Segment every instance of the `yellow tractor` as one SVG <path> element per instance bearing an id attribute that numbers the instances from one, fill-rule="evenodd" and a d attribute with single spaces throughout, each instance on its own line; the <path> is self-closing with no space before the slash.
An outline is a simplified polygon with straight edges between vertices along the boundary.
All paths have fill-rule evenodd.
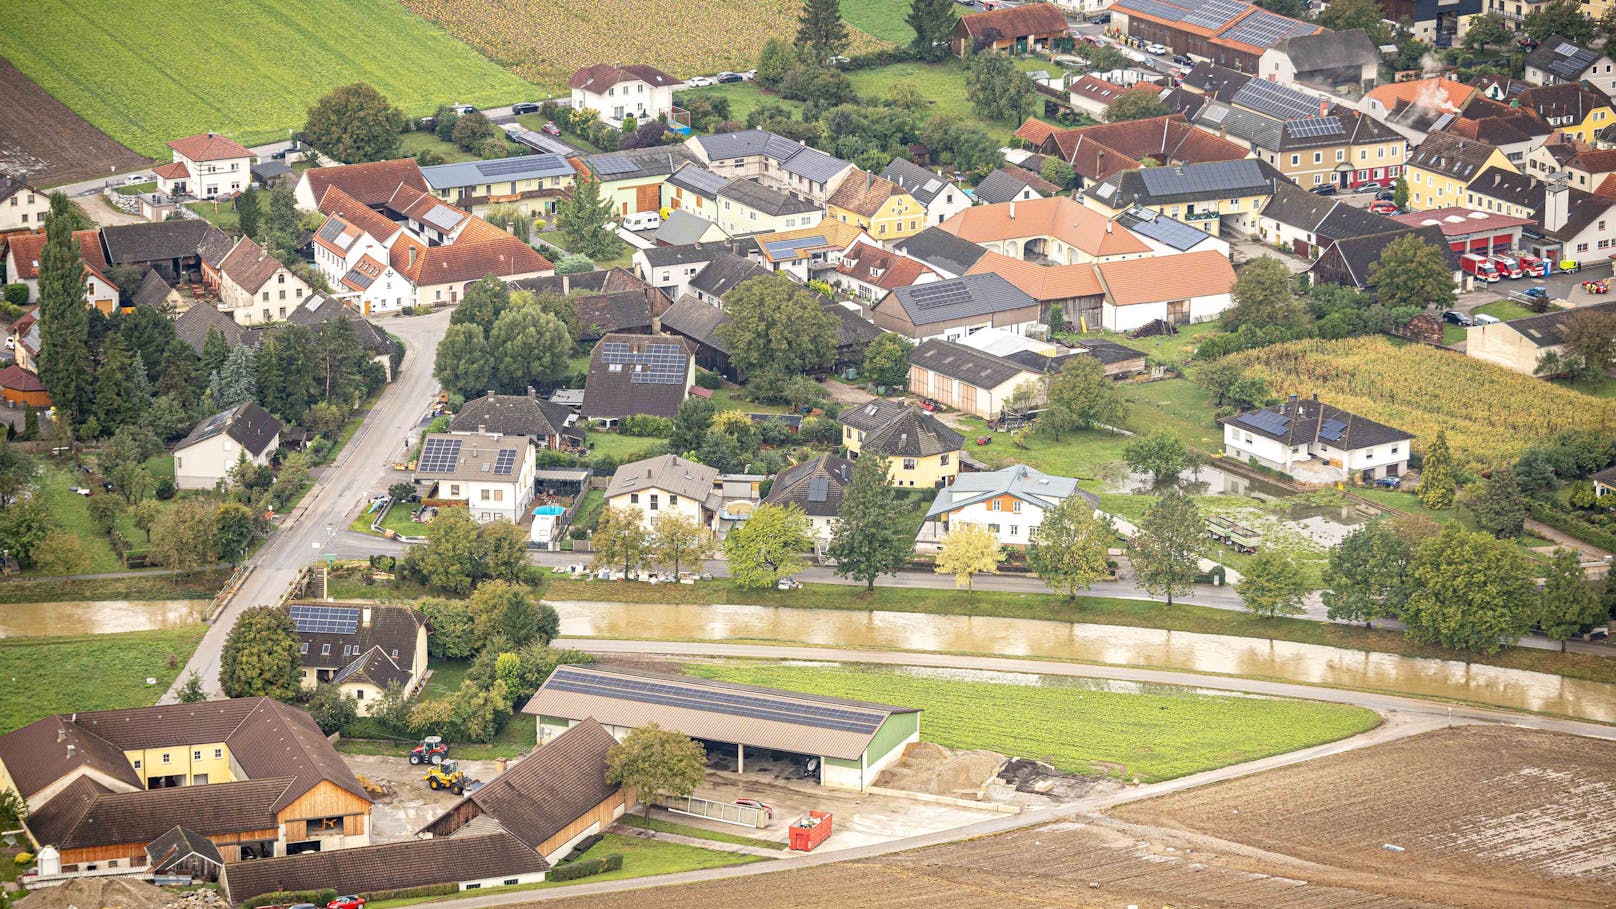
<path id="1" fill-rule="evenodd" d="M 471 778 L 459 769 L 457 760 L 445 760 L 440 764 L 431 767 L 423 778 L 432 790 L 448 790 L 457 796 L 480 787 L 481 783 Z"/>

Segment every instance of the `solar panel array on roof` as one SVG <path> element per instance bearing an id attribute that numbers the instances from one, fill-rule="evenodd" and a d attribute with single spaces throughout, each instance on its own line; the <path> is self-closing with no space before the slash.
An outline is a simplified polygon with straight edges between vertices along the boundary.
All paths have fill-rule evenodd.
<path id="1" fill-rule="evenodd" d="M 817 234 L 808 236 L 789 239 L 765 242 L 764 247 L 769 256 L 776 259 L 794 255 L 803 249 L 824 246 L 828 241 L 824 235 Z"/>
<path id="2" fill-rule="evenodd" d="M 623 342 L 606 342 L 600 346 L 603 362 L 617 367 L 632 367 L 631 383 L 636 384 L 680 384 L 686 379 L 688 368 L 688 359 L 682 347 L 675 344 L 646 342 L 633 345 Z"/>
<path id="3" fill-rule="evenodd" d="M 804 146 L 777 135 L 771 134 L 764 142 L 763 154 L 782 160 L 789 158 L 802 150 Z"/>
<path id="4" fill-rule="evenodd" d="M 439 204 L 434 206 L 420 219 L 424 222 L 445 232 L 450 231 L 464 219 L 464 214 L 445 205 Z"/>
<path id="5" fill-rule="evenodd" d="M 1214 162 L 1173 167 L 1146 168 L 1139 172 L 1148 193 L 1153 197 L 1185 193 L 1220 193 L 1263 186 L 1266 182 L 1256 160 L 1245 159 L 1237 161 Z"/>
<path id="6" fill-rule="evenodd" d="M 880 728 L 887 715 L 883 712 L 840 705 L 778 700 L 745 692 L 702 689 L 655 680 L 573 672 L 562 666 L 551 677 L 545 688 L 582 694 L 614 698 L 761 720 L 772 721 L 854 733 L 871 734 Z"/>
<path id="7" fill-rule="evenodd" d="M 682 168 L 676 175 L 676 184 L 682 184 L 698 191 L 710 194 L 715 194 L 729 182 L 727 178 L 698 167 L 691 166 Z"/>
<path id="8" fill-rule="evenodd" d="M 537 169 L 564 169 L 565 165 L 558 155 L 542 155 L 520 156 L 475 163 L 476 170 L 484 176 L 498 176 Z"/>
<path id="9" fill-rule="evenodd" d="M 1170 217 L 1156 217 L 1125 225 L 1134 232 L 1179 250 L 1188 250 L 1206 240 L 1208 236 L 1206 232 Z"/>
<path id="10" fill-rule="evenodd" d="M 290 616 L 299 633 L 321 633 L 352 634 L 356 632 L 360 616 L 360 609 L 309 605 L 291 605 L 289 609 Z"/>
<path id="11" fill-rule="evenodd" d="M 1240 88 L 1230 99 L 1231 103 L 1274 116 L 1280 119 L 1298 119 L 1317 115 L 1318 102 L 1310 96 L 1284 86 L 1261 79 L 1253 79 Z"/>
<path id="12" fill-rule="evenodd" d="M 973 298 L 968 287 L 960 282 L 934 282 L 926 284 L 912 286 L 908 290 L 911 302 L 917 309 L 926 310 L 968 302 Z"/>
<path id="13" fill-rule="evenodd" d="M 1320 437 L 1328 441 L 1339 441 L 1344 431 L 1347 427 L 1347 423 L 1337 419 L 1331 419 L 1324 422 L 1319 431 Z"/>
<path id="14" fill-rule="evenodd" d="M 1548 71 L 1568 82 L 1577 80 L 1599 56 L 1597 52 L 1568 43 L 1563 43 L 1555 49 L 1556 59 L 1548 65 Z"/>
<path id="15" fill-rule="evenodd" d="M 1345 132 L 1340 117 L 1312 117 L 1287 122 L 1285 126 L 1287 133 L 1294 138 L 1308 138 L 1339 135 Z"/>
<path id="16" fill-rule="evenodd" d="M 517 449 L 500 449 L 496 456 L 496 460 L 492 472 L 496 475 L 510 475 L 513 471 L 517 455 Z"/>
<path id="17" fill-rule="evenodd" d="M 1118 6 L 1122 8 L 1124 12 L 1131 11 L 1141 12 L 1168 21 L 1176 22 L 1184 19 L 1189 11 L 1158 0 L 1123 0 Z"/>
<path id="18" fill-rule="evenodd" d="M 808 494 L 808 502 L 825 502 L 828 498 L 829 485 L 828 478 L 822 477 L 814 477 L 809 479 Z"/>
<path id="19" fill-rule="evenodd" d="M 318 237 L 328 242 L 339 243 L 345 232 L 347 225 L 341 219 L 331 218 L 317 232 Z"/>
<path id="20" fill-rule="evenodd" d="M 1289 431 L 1290 417 L 1268 410 L 1259 410 L 1239 416 L 1238 420 L 1264 432 L 1276 435 L 1284 435 Z"/>
<path id="21" fill-rule="evenodd" d="M 1249 8 L 1249 4 L 1235 0 L 1210 0 L 1191 12 L 1182 20 L 1184 24 L 1216 30 L 1236 18 Z"/>
<path id="22" fill-rule="evenodd" d="M 454 471 L 458 463 L 462 444 L 462 439 L 428 438 L 425 443 L 418 464 L 418 471 L 425 473 L 442 473 Z"/>
<path id="23" fill-rule="evenodd" d="M 1263 48 L 1271 47 L 1282 39 L 1296 35 L 1312 34 L 1315 30 L 1314 26 L 1258 9 L 1221 36 L 1223 40 L 1240 42 Z"/>
<path id="24" fill-rule="evenodd" d="M 610 176 L 630 173 L 638 170 L 639 166 L 627 157 L 622 155 L 613 154 L 593 157 L 588 161 L 590 169 L 600 176 Z"/>

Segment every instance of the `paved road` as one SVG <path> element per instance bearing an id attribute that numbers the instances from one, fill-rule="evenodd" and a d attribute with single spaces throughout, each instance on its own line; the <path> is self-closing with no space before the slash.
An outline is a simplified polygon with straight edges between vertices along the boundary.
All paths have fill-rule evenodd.
<path id="1" fill-rule="evenodd" d="M 553 890 L 493 894 L 423 904 L 417 909 L 474 909 L 539 902 L 643 888 L 770 873 L 846 861 L 856 861 L 907 850 L 980 837 L 1097 812 L 1126 803 L 1168 794 L 1404 738 L 1452 724 L 1499 723 L 1616 740 L 1616 728 L 1598 725 L 1382 695 L 1262 681 L 1136 669 L 1001 658 L 844 650 L 833 648 L 679 642 L 564 640 L 565 645 L 600 653 L 658 653 L 679 656 L 715 656 L 844 661 L 1041 673 L 1198 686 L 1240 692 L 1285 696 L 1360 705 L 1380 712 L 1387 721 L 1373 731 L 1344 740 L 1159 783 L 1134 787 L 1056 807 L 996 818 L 954 829 L 838 852 L 787 856 L 778 861 L 619 881 L 578 884 Z"/>
<path id="2" fill-rule="evenodd" d="M 370 494 L 384 491 L 389 481 L 387 465 L 404 452 L 406 435 L 419 423 L 438 387 L 431 371 L 437 343 L 451 316 L 447 310 L 423 317 L 395 317 L 381 322 L 383 327 L 403 340 L 407 350 L 397 378 L 381 395 L 375 407 L 336 460 L 249 563 L 254 568 L 217 621 L 211 627 L 163 702 L 172 702 L 183 679 L 193 670 L 199 673 L 209 694 L 217 694 L 218 659 L 229 629 L 244 608 L 274 603 L 294 580 L 300 567 L 319 556 L 321 548 L 356 515 L 360 501 Z"/>

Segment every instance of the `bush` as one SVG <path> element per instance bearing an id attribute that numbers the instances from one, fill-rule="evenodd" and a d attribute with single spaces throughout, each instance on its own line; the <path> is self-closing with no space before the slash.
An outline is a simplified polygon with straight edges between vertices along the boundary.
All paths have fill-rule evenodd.
<path id="1" fill-rule="evenodd" d="M 1534 500 L 1530 507 L 1531 516 L 1538 521 L 1563 532 L 1581 541 L 1609 552 L 1616 551 L 1616 535 L 1593 525 L 1574 515 L 1549 506 Z"/>
<path id="2" fill-rule="evenodd" d="M 698 370 L 696 385 L 709 390 L 720 390 L 723 386 L 723 378 L 719 374 L 703 370 Z"/>
<path id="3" fill-rule="evenodd" d="M 842 426 L 836 421 L 828 418 L 818 417 L 808 417 L 802 421 L 799 430 L 798 436 L 801 441 L 811 444 L 835 445 L 841 441 L 842 435 Z"/>
<path id="4" fill-rule="evenodd" d="M 379 891 L 370 891 L 363 894 L 369 902 L 377 902 L 385 900 L 397 900 L 454 895 L 459 893 L 459 885 L 455 883 L 445 883 Z"/>
<path id="5" fill-rule="evenodd" d="M 670 436 L 673 431 L 673 421 L 668 418 L 651 415 L 636 414 L 622 418 L 620 425 L 620 431 L 625 435 L 640 437 L 655 437 L 664 438 Z"/>
<path id="6" fill-rule="evenodd" d="M 619 853 L 612 853 L 596 859 L 581 859 L 553 868 L 547 876 L 547 880 L 560 882 L 576 880 L 606 872 L 620 870 L 623 862 L 623 856 Z"/>
<path id="7" fill-rule="evenodd" d="M 4 286 L 4 299 L 7 304 L 18 307 L 23 307 L 28 304 L 30 294 L 28 286 L 22 283 L 12 283 Z"/>
<path id="8" fill-rule="evenodd" d="M 175 496 L 177 489 L 173 480 L 164 476 L 158 482 L 154 490 L 155 496 L 160 500 L 170 500 Z"/>
<path id="9" fill-rule="evenodd" d="M 844 71 L 878 68 L 917 59 L 910 45 L 902 45 L 868 52 L 852 56 L 846 62 L 839 64 L 838 68 Z"/>
<path id="10" fill-rule="evenodd" d="M 257 909 L 262 906 L 271 905 L 290 905 L 298 903 L 312 903 L 318 906 L 323 906 L 338 897 L 338 891 L 327 888 L 322 890 L 282 891 L 264 894 L 248 899 L 241 904 L 241 909 Z"/>

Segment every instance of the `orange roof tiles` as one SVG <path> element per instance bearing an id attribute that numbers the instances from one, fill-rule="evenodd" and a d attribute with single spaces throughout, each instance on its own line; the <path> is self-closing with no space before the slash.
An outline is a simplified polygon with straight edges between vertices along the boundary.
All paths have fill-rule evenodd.
<path id="1" fill-rule="evenodd" d="M 867 217 L 875 217 L 890 197 L 909 195 L 904 189 L 888 179 L 855 168 L 844 178 L 833 195 L 828 200 L 827 204 Z"/>
<path id="2" fill-rule="evenodd" d="M 385 242 L 401 230 L 400 225 L 375 211 L 337 186 L 330 186 L 319 199 L 319 209 L 323 214 L 339 216 L 347 223 L 370 235 L 379 242 Z"/>
<path id="3" fill-rule="evenodd" d="M 10 235 L 7 241 L 16 270 L 15 279 L 31 280 L 39 277 L 39 262 L 47 241 L 47 235 L 42 231 Z M 73 237 L 79 242 L 80 256 L 86 269 L 108 284 L 114 283 L 104 274 L 108 268 L 100 242 L 99 231 L 95 230 L 74 231 Z"/>
<path id="4" fill-rule="evenodd" d="M 967 274 L 996 273 L 1019 289 L 1040 301 L 1057 300 L 1079 297 L 1102 295 L 1103 289 L 1092 264 L 1059 265 L 1043 265 L 1016 259 L 989 250 L 967 272 Z"/>
<path id="5" fill-rule="evenodd" d="M 1099 257 L 1151 252 L 1151 248 L 1127 229 L 1113 223 L 1105 216 L 1068 197 L 1059 196 L 1018 202 L 976 206 L 957 213 L 940 225 L 941 229 L 971 242 L 982 243 L 1033 237 L 1052 237 L 1091 256 Z"/>
<path id="6" fill-rule="evenodd" d="M 1162 163 L 1201 163 L 1243 159 L 1250 154 L 1249 149 L 1192 126 L 1181 113 L 1167 116 L 1053 131 L 1041 147 L 1046 154 L 1056 154 L 1088 180 L 1103 180 L 1119 171 L 1137 169 L 1147 157 Z"/>
<path id="7" fill-rule="evenodd" d="M 426 247 L 407 234 L 402 234 L 390 249 L 390 265 L 418 287 L 473 281 L 492 274 L 504 277 L 529 276 L 552 269 L 552 263 L 527 244 L 508 234 L 501 239 L 478 242 L 460 242 L 447 246 Z"/>
<path id="8" fill-rule="evenodd" d="M 928 275 L 936 276 L 935 272 L 924 264 L 889 250 L 869 244 L 858 244 L 853 250 L 845 255 L 837 268 L 837 272 L 859 281 L 889 290 L 913 285 L 921 278 Z"/>
<path id="9" fill-rule="evenodd" d="M 172 162 L 168 164 L 157 166 L 152 169 L 155 176 L 161 179 L 167 180 L 184 179 L 190 176 L 188 167 L 182 162 Z"/>
<path id="10" fill-rule="evenodd" d="M 1119 306 L 1181 300 L 1230 292 L 1236 279 L 1232 265 L 1223 253 L 1211 250 L 1174 256 L 1098 263 L 1095 268 L 1111 302 Z"/>
<path id="11" fill-rule="evenodd" d="M 206 133 L 167 142 L 169 147 L 187 159 L 199 162 L 248 157 L 254 157 L 252 152 L 227 137 L 210 133 Z"/>
<path id="12" fill-rule="evenodd" d="M 282 263 L 260 247 L 251 238 L 242 237 L 220 263 L 219 271 L 250 294 L 254 294 L 282 267 Z"/>
<path id="13" fill-rule="evenodd" d="M 396 159 L 387 161 L 313 169 L 305 172 L 304 177 L 308 182 L 315 200 L 321 200 L 328 187 L 336 186 L 355 199 L 368 206 L 381 206 L 391 198 L 401 183 L 427 193 L 429 188 L 415 159 Z"/>
<path id="14" fill-rule="evenodd" d="M 1388 111 L 1395 110 L 1399 104 L 1417 104 L 1451 113 L 1457 113 L 1477 91 L 1474 87 L 1439 76 L 1418 80 L 1388 83 L 1378 86 L 1364 96 L 1377 102 Z"/>

